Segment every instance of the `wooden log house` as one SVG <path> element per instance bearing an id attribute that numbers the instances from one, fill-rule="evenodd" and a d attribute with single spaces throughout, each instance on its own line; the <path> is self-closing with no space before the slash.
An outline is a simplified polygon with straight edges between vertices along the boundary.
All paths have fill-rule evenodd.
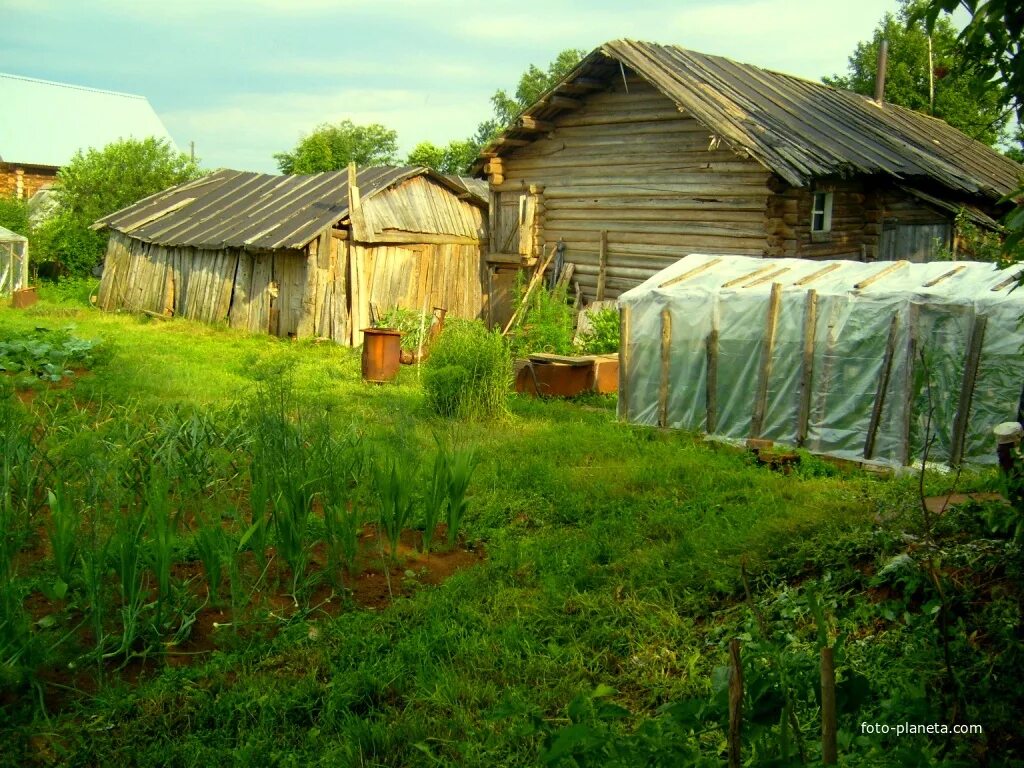
<path id="1" fill-rule="evenodd" d="M 509 285 L 516 268 L 534 263 L 548 243 L 565 242 L 564 261 L 575 264 L 575 278 L 587 300 L 612 298 L 691 252 L 769 257 L 928 261 L 942 248 L 954 248 L 953 221 L 961 209 L 979 226 L 994 228 L 1001 209 L 997 201 L 1018 186 L 1023 167 L 937 119 L 825 85 L 673 46 L 618 40 L 599 47 L 481 151 L 474 169 L 489 180 L 491 193 L 489 283 L 495 294 Z"/>
<path id="2" fill-rule="evenodd" d="M 475 181 L 443 176 L 423 167 L 350 168 L 345 172 L 282 176 L 225 170 L 163 191 L 100 220 L 93 227 L 111 231 L 98 298 L 101 309 L 124 309 L 185 317 L 285 337 L 317 336 L 356 346 L 362 342 L 361 329 L 369 325 L 371 304 L 382 313 L 395 306 L 418 310 L 445 307 L 453 316 L 475 318 L 483 313 L 482 249 L 486 248 L 486 202 Z"/>

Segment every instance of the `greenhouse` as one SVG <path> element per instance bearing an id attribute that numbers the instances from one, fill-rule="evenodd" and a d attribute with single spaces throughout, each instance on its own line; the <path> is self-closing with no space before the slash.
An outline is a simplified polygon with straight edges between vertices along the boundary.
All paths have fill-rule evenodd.
<path id="1" fill-rule="evenodd" d="M 28 285 L 28 239 L 5 228 L 0 226 L 0 295 L 10 295 L 16 290 L 24 288 Z"/>
<path id="2" fill-rule="evenodd" d="M 1024 314 L 1024 290 L 1016 290 L 1021 267 L 1005 269 L 979 262 L 891 262 L 819 261 L 691 254 L 619 297 L 622 320 L 619 416 L 629 422 L 699 431 L 727 439 L 761 438 L 848 460 L 899 466 L 919 462 L 927 451 L 927 461 L 951 464 L 995 462 L 992 427 L 1018 418 L 1024 378 L 1020 317 Z"/>

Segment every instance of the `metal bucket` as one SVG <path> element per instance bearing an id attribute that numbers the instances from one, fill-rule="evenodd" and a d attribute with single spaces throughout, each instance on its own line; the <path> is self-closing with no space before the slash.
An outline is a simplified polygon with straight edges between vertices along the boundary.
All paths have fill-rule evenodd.
<path id="1" fill-rule="evenodd" d="M 401 332 L 397 330 L 388 328 L 364 328 L 363 332 L 362 365 L 362 378 L 367 381 L 383 383 L 392 380 L 399 370 L 401 353 Z"/>

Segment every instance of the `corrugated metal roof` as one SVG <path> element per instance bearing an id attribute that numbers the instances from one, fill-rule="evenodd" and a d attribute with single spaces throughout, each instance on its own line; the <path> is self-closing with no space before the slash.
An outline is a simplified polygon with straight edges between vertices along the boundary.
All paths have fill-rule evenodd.
<path id="1" fill-rule="evenodd" d="M 574 81 L 598 74 L 607 77 L 618 71 L 619 63 L 630 68 L 721 137 L 733 149 L 750 155 L 794 186 L 806 186 L 814 177 L 884 174 L 900 179 L 929 179 L 955 191 L 998 199 L 1017 188 L 1023 167 L 940 120 L 891 104 L 878 105 L 873 99 L 827 85 L 678 47 L 626 40 L 610 41 L 588 55 L 572 73 L 523 113 L 547 121 L 561 110 L 548 102 L 550 96 L 576 92 Z M 503 153 L 500 138 L 483 149 L 482 157 Z M 537 135 L 512 127 L 503 137 L 533 138 Z"/>
<path id="2" fill-rule="evenodd" d="M 95 89 L 0 73 L 0 158 L 3 162 L 60 167 L 66 164 L 77 151 L 92 147 L 99 148 L 119 139 L 153 137 L 175 143 L 145 97 Z"/>
<path id="3" fill-rule="evenodd" d="M 223 169 L 198 180 L 171 187 L 97 221 L 93 228 L 109 227 L 141 240 L 169 246 L 185 246 L 208 249 L 231 247 L 259 250 L 303 247 L 328 227 L 349 215 L 347 170 L 308 175 L 274 175 Z M 357 181 L 362 199 L 366 199 L 398 183 L 417 176 L 426 175 L 457 193 L 465 188 L 422 166 L 398 167 L 380 166 L 358 170 Z"/>

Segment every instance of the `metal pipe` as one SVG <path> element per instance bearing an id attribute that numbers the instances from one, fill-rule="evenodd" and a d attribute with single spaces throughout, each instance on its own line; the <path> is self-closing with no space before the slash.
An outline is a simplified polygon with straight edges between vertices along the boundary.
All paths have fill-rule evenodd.
<path id="1" fill-rule="evenodd" d="M 887 65 L 888 51 L 888 39 L 883 39 L 880 44 L 876 75 L 874 100 L 880 104 L 884 103 L 885 98 L 884 95 Z"/>

